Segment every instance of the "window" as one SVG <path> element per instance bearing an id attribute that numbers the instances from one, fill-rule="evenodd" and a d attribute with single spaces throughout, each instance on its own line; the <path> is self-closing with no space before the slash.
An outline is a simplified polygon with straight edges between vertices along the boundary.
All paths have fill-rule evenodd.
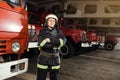
<path id="1" fill-rule="evenodd" d="M 110 23 L 110 19 L 103 19 L 102 22 L 103 25 L 109 25 Z"/>
<path id="2" fill-rule="evenodd" d="M 105 1 L 114 1 L 112 0 L 102 0 Z M 120 1 L 120 0 L 113 0 L 116 1 Z"/>
<path id="3" fill-rule="evenodd" d="M 97 19 L 93 18 L 91 18 L 90 21 L 89 25 L 90 24 L 97 24 Z"/>
<path id="4" fill-rule="evenodd" d="M 115 24 L 118 25 L 120 25 L 120 19 L 116 20 Z"/>
<path id="5" fill-rule="evenodd" d="M 85 8 L 85 13 L 92 13 L 90 14 L 95 13 L 96 13 L 97 9 L 97 6 L 95 5 L 86 5 Z"/>
<path id="6" fill-rule="evenodd" d="M 10 2 L 16 5 L 21 6 L 21 4 L 20 0 L 7 0 Z"/>
<path id="7" fill-rule="evenodd" d="M 77 9 L 74 5 L 70 4 L 67 6 L 67 10 L 66 14 L 75 14 L 77 11 Z"/>
<path id="8" fill-rule="evenodd" d="M 120 5 L 109 5 L 105 7 L 105 13 L 119 13 L 120 11 Z"/>

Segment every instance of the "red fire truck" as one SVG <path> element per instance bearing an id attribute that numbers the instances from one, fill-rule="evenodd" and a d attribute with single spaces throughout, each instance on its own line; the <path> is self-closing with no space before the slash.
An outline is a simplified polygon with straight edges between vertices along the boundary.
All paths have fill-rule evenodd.
<path id="1" fill-rule="evenodd" d="M 94 32 L 90 31 L 87 31 L 87 34 L 88 40 L 91 44 L 91 46 L 88 51 L 94 50 L 98 49 L 99 45 L 100 45 L 101 39 L 100 35 L 98 35 Z"/>
<path id="2" fill-rule="evenodd" d="M 111 51 L 112 50 L 116 47 L 115 46 L 118 42 L 117 38 L 112 36 L 107 36 L 105 37 L 104 46 L 105 50 Z"/>
<path id="3" fill-rule="evenodd" d="M 67 54 L 62 57 L 67 58 L 69 58 L 73 55 L 79 55 L 80 53 L 84 53 L 87 48 L 91 47 L 90 42 L 89 44 L 87 36 L 86 31 L 85 31 L 81 29 L 77 29 L 72 26 L 68 25 L 70 26 L 65 27 L 64 25 L 64 27 L 60 27 L 61 30 L 67 39 L 66 45 L 61 49 L 64 54 Z"/>
<path id="4" fill-rule="evenodd" d="M 27 12 L 25 8 L 25 0 L 0 0 L 0 80 L 2 80 L 16 75 L 21 74 L 27 71 L 28 63 L 28 59 L 26 58 L 22 59 L 21 56 L 23 52 L 24 54 L 25 49 L 27 49 L 28 43 L 28 23 Z"/>

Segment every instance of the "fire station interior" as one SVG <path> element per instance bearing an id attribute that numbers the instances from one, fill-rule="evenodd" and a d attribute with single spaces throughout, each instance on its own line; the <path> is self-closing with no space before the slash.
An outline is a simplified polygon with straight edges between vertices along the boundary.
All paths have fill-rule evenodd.
<path id="1" fill-rule="evenodd" d="M 120 75 L 119 77 L 120 72 L 119 67 L 120 69 L 120 0 L 27 0 L 27 6 L 29 22 L 30 24 L 33 23 L 39 25 L 39 26 L 44 25 L 42 21 L 41 20 L 42 17 L 40 15 L 47 12 L 53 13 L 57 15 L 59 19 L 59 25 L 68 28 L 84 30 L 87 32 L 93 32 L 101 37 L 101 39 L 102 39 L 107 36 L 109 36 L 117 38 L 117 42 L 114 48 L 115 49 L 105 50 L 103 45 L 99 46 L 99 49 L 96 45 L 90 52 L 88 49 L 84 49 L 85 51 L 85 53 L 78 51 L 81 54 L 76 54 L 74 57 L 72 53 L 71 53 L 73 49 L 71 47 L 70 51 L 71 50 L 70 54 L 64 57 L 62 57 L 61 66 L 59 77 L 59 80 L 120 80 Z M 36 63 L 34 63 L 34 62 L 36 58 L 32 58 L 28 68 L 29 78 L 25 76 L 28 76 L 28 74 L 18 76 L 19 79 L 22 80 L 35 80 L 35 74 L 36 69 L 32 70 L 32 69 Z M 15 78 L 10 78 L 12 79 L 8 79 L 8 80 L 12 80 Z M 34 16 L 31 15 L 36 15 L 36 17 Z M 49 80 L 49 78 L 45 79 L 48 80 Z M 68 46 L 70 46 L 69 43 Z M 72 54 L 72 58 L 71 56 Z M 33 75 L 34 73 L 34 77 Z M 23 77 L 24 75 L 24 79 Z"/>
<path id="2" fill-rule="evenodd" d="M 113 0 L 78 0 L 77 4 L 76 1 L 72 0 L 43 0 L 45 1 L 39 0 L 28 0 L 27 3 L 28 7 L 28 11 L 30 12 L 37 13 L 37 15 L 39 15 L 46 12 L 46 11 L 49 12 L 49 11 L 56 14 L 60 19 L 60 26 L 61 25 L 63 25 L 65 27 L 70 27 L 78 29 L 83 29 L 83 30 L 95 32 L 96 34 L 104 36 L 108 35 L 118 37 L 119 39 L 120 33 L 120 20 L 119 15 L 120 9 L 119 0 L 114 0 L 117 2 L 109 2 Z M 39 22 L 39 26 L 40 25 L 44 23 Z M 62 18 L 63 20 L 62 22 L 61 20 Z M 99 3 L 100 1 L 100 5 Z M 86 6 L 83 6 L 84 5 Z M 75 26 L 76 25 L 78 26 Z"/>
<path id="3" fill-rule="evenodd" d="M 45 1 L 39 0 L 28 0 L 28 10 L 29 12 L 38 13 L 40 14 L 45 11 L 45 10 L 50 11 L 50 10 L 54 12 L 52 13 L 58 14 L 56 15 L 62 18 L 69 18 L 69 20 L 65 23 L 64 24 L 64 25 L 68 25 L 69 23 L 69 25 L 76 24 L 85 25 L 83 26 L 79 26 L 76 28 L 88 28 L 86 29 L 91 30 L 101 33 L 108 33 L 112 34 L 111 33 L 115 34 L 115 36 L 120 36 L 114 33 L 119 33 L 120 29 L 119 24 L 120 24 L 119 20 L 119 16 L 115 16 L 119 14 L 120 13 L 118 13 L 120 5 L 119 7 L 119 5 L 113 6 L 115 5 L 108 5 L 107 7 L 105 10 L 108 14 L 111 11 L 113 12 L 111 13 L 116 13 L 114 17 L 108 16 L 109 17 L 105 16 L 105 17 L 100 15 L 99 17 L 97 13 L 95 13 L 96 9 L 95 11 L 96 7 L 96 5 L 86 5 L 85 13 L 82 14 L 88 13 L 88 15 L 87 16 L 83 15 L 84 16 L 80 15 L 80 17 L 78 14 L 79 17 L 76 18 L 76 15 L 75 17 L 73 16 L 69 16 L 71 17 L 67 16 L 67 17 L 64 15 L 68 14 L 77 15 L 77 9 L 79 9 L 75 6 L 71 4 L 68 4 L 66 9 L 65 6 L 66 5 L 64 5 L 67 0 L 43 0 Z M 116 23 L 116 25 L 114 26 L 109 26 L 111 23 L 112 22 Z M 89 13 L 93 13 L 97 14 L 96 15 L 92 17 L 90 16 L 91 14 Z M 95 24 L 100 24 L 97 26 L 95 26 Z M 106 9 L 109 8 L 110 8 L 112 9 L 110 10 Z M 116 21 L 113 21 L 113 19 L 116 19 Z M 80 1 L 84 1 L 84 0 L 78 0 Z M 69 1 L 73 1 L 75 0 L 71 0 Z M 85 1 L 89 1 L 90 0 L 86 0 Z M 72 24 L 70 23 L 73 22 Z M 96 0 L 98 1 L 100 0 Z"/>

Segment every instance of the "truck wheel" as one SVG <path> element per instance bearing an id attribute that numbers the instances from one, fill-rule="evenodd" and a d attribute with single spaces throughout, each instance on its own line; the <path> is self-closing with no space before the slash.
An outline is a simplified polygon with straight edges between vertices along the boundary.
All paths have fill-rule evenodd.
<path id="1" fill-rule="evenodd" d="M 75 52 L 75 50 L 72 44 L 71 44 L 68 40 L 65 45 L 61 48 L 61 52 L 63 56 L 64 59 L 68 59 L 68 58 L 72 57 Z"/>
<path id="2" fill-rule="evenodd" d="M 110 51 L 114 49 L 115 45 L 111 42 L 107 42 L 107 44 L 106 42 L 104 47 L 106 48 L 104 49 Z"/>

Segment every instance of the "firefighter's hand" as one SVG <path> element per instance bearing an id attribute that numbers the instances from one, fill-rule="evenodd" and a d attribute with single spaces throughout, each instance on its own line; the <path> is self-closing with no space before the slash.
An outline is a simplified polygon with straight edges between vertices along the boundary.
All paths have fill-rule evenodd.
<path id="1" fill-rule="evenodd" d="M 46 38 L 46 40 L 45 38 L 46 42 L 50 42 L 50 38 Z"/>

